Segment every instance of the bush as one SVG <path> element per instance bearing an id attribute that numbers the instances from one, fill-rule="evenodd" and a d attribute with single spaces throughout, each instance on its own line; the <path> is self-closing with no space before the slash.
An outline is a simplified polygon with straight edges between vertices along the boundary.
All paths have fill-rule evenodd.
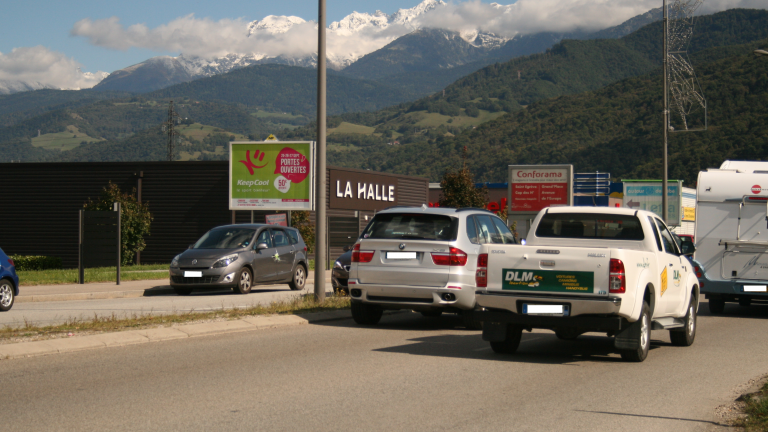
<path id="1" fill-rule="evenodd" d="M 308 249 L 308 253 L 312 253 L 314 251 L 315 243 L 315 227 L 310 220 L 308 211 L 291 211 L 291 227 L 298 229 Z"/>
<path id="2" fill-rule="evenodd" d="M 131 194 L 121 192 L 118 186 L 110 182 L 103 190 L 102 195 L 98 201 L 89 200 L 84 206 L 85 210 L 96 211 L 111 211 L 115 202 L 121 202 L 121 264 L 126 265 L 132 264 L 136 253 L 142 251 L 146 246 L 144 236 L 149 235 L 151 222 L 153 218 L 146 203 L 138 203 L 136 197 L 136 191 L 134 187 Z"/>
<path id="3" fill-rule="evenodd" d="M 60 257 L 40 256 L 9 255 L 10 259 L 14 261 L 14 264 L 17 271 L 43 270 L 52 269 L 62 269 L 62 261 Z"/>

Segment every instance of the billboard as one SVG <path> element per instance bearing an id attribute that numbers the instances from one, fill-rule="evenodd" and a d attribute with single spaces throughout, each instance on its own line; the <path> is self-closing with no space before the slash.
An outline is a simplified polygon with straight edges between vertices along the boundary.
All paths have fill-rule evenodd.
<path id="1" fill-rule="evenodd" d="M 623 180 L 623 207 L 639 210 L 647 210 L 653 212 L 662 217 L 662 181 L 637 181 Z M 667 203 L 668 207 L 667 216 L 667 224 L 671 226 L 679 226 L 681 222 L 682 186 L 682 181 L 676 180 L 668 180 Z"/>
<path id="2" fill-rule="evenodd" d="M 509 165 L 509 214 L 534 214 L 545 207 L 572 205 L 573 199 L 572 189 L 573 179 L 573 165 Z"/>
<path id="3" fill-rule="evenodd" d="M 314 210 L 314 155 L 315 147 L 314 142 L 286 142 L 269 141 L 265 142 L 230 142 L 229 175 L 229 194 L 230 210 Z"/>

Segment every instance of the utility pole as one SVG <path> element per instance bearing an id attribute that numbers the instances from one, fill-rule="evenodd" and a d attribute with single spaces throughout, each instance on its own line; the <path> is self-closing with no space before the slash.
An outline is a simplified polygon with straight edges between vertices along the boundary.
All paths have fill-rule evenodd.
<path id="1" fill-rule="evenodd" d="M 175 131 L 175 125 L 179 119 L 179 115 L 175 112 L 174 107 L 173 101 L 169 101 L 168 116 L 167 121 L 163 125 L 163 131 L 167 133 L 168 137 L 167 144 L 167 161 L 174 161 L 174 149 L 176 141 L 180 139 L 178 132 Z"/>
<path id="2" fill-rule="evenodd" d="M 317 115 L 316 190 L 315 194 L 316 200 L 315 208 L 316 224 L 314 291 L 316 300 L 322 303 L 325 299 L 325 276 L 327 261 L 327 240 L 326 233 L 327 229 L 326 210 L 326 34 L 325 30 L 326 22 L 326 0 L 319 0 L 318 29 L 318 59 L 317 66 L 318 74 Z"/>

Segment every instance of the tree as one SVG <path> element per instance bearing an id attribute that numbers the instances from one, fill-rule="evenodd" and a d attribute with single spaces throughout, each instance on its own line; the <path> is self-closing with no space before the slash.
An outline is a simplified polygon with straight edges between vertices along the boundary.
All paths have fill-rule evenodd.
<path id="1" fill-rule="evenodd" d="M 315 227 L 310 220 L 308 211 L 291 211 L 291 227 L 298 229 L 308 249 L 308 253 L 310 253 L 314 250 L 315 242 Z"/>
<path id="2" fill-rule="evenodd" d="M 483 188 L 479 189 L 475 187 L 472 174 L 466 166 L 466 155 L 467 150 L 466 145 L 463 149 L 463 157 L 464 161 L 461 169 L 456 172 L 445 171 L 440 183 L 442 190 L 439 202 L 440 207 L 451 207 L 455 208 L 470 207 L 483 208 L 486 204 L 488 200 L 487 189 Z"/>
<path id="3" fill-rule="evenodd" d="M 110 182 L 103 190 L 102 194 L 98 201 L 89 200 L 84 206 L 85 210 L 94 211 L 113 211 L 113 203 L 121 202 L 121 264 L 126 265 L 132 264 L 136 253 L 145 249 L 146 245 L 143 237 L 150 234 L 150 226 L 153 218 L 146 203 L 139 203 L 136 198 L 136 191 L 134 187 L 131 194 L 123 193 L 117 185 Z"/>

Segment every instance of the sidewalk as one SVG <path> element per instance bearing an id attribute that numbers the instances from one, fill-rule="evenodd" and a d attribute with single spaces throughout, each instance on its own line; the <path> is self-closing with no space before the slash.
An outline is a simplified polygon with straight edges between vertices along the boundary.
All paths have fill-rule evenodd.
<path id="1" fill-rule="evenodd" d="M 158 295 L 176 295 L 167 279 L 132 281 L 122 281 L 119 286 L 114 282 L 77 284 L 68 284 L 26 286 L 21 282 L 18 295 L 15 300 L 16 303 L 28 302 L 71 301 L 97 299 L 131 298 Z M 314 271 L 309 271 L 305 287 L 314 286 Z M 331 273 L 329 269 L 326 273 L 326 283 L 329 290 L 331 283 Z"/>

